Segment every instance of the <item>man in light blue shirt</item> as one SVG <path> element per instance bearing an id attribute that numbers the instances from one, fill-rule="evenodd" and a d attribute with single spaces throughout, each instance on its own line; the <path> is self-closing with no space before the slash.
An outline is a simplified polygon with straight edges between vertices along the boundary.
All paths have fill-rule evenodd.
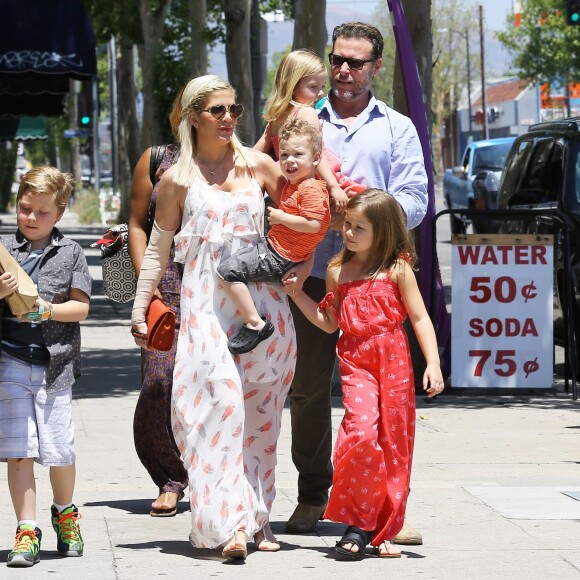
<path id="1" fill-rule="evenodd" d="M 324 145 L 340 159 L 340 172 L 356 182 L 388 191 L 398 200 L 410 230 L 420 224 L 427 210 L 427 179 L 421 145 L 415 128 L 410 119 L 393 110 L 374 97 L 371 91 L 371 82 L 382 65 L 383 35 L 374 27 L 365 23 L 347 23 L 334 28 L 332 52 L 329 56 L 331 92 L 319 113 L 322 125 Z M 298 354 L 296 373 L 289 393 L 292 425 L 292 458 L 299 473 L 298 486 L 298 506 L 285 526 L 288 533 L 305 533 L 314 531 L 318 520 L 323 515 L 332 481 L 331 446 L 330 385 L 335 363 L 335 352 L 338 333 L 328 334 L 314 327 L 291 302 L 297 334 Z M 316 250 L 313 269 L 303 286 L 306 293 L 317 302 L 324 297 L 327 263 L 342 247 L 342 222 L 344 215 L 336 215 L 329 230 Z M 422 540 L 419 533 L 405 525 L 399 543 L 421 544 Z"/>
<path id="2" fill-rule="evenodd" d="M 409 118 L 395 111 L 369 93 L 368 103 L 349 125 L 337 112 L 334 103 L 341 104 L 331 95 L 319 112 L 323 131 L 324 145 L 340 159 L 342 174 L 359 183 L 386 190 L 395 197 L 406 215 L 408 228 L 412 229 L 421 223 L 427 209 L 427 182 L 421 146 L 416 130 Z M 325 280 L 327 261 L 342 248 L 342 232 L 330 232 L 318 247 L 312 275 Z"/>

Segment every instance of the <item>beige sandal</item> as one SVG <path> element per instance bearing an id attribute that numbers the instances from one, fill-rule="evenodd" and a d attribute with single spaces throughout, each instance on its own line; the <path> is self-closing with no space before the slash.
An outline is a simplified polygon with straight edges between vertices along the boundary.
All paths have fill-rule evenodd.
<path id="1" fill-rule="evenodd" d="M 388 540 L 384 540 L 380 545 L 375 547 L 373 551 L 374 555 L 380 558 L 401 558 L 401 551 L 396 547 Z M 384 548 L 384 551 L 381 551 L 381 548 Z"/>
<path id="2" fill-rule="evenodd" d="M 269 523 L 264 525 L 262 529 L 256 532 L 254 536 L 254 542 L 257 550 L 264 552 L 276 552 L 280 550 L 280 545 L 271 530 Z"/>
<path id="3" fill-rule="evenodd" d="M 230 541 L 222 551 L 222 557 L 229 559 L 239 559 L 244 560 L 247 556 L 247 534 L 242 530 L 237 530 Z"/>
<path id="4" fill-rule="evenodd" d="M 184 492 L 179 493 L 173 492 L 162 492 L 154 503 L 161 501 L 161 503 L 169 504 L 170 507 L 163 508 L 159 507 L 152 507 L 150 514 L 153 517 L 168 517 L 175 516 L 177 512 L 177 504 L 184 496 Z M 175 504 L 169 500 L 175 498 Z"/>

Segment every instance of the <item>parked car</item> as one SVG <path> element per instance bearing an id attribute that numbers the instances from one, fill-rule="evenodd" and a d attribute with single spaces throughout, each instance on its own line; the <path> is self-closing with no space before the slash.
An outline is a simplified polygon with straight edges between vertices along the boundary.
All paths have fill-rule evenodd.
<path id="1" fill-rule="evenodd" d="M 472 183 L 476 175 L 482 171 L 491 171 L 498 179 L 504 167 L 508 152 L 516 137 L 506 137 L 472 142 L 466 147 L 461 165 L 444 170 L 443 193 L 446 207 L 450 209 L 475 209 L 475 201 Z M 450 215 L 451 233 L 465 233 L 466 229 L 470 222 L 467 218 L 457 215 Z M 475 219 L 472 224 L 475 234 L 481 225 Z"/>
<path id="2" fill-rule="evenodd" d="M 495 187 L 485 174 L 478 175 L 474 186 L 481 189 L 481 195 L 492 199 L 497 197 L 497 207 L 501 209 L 544 208 L 561 210 L 569 232 L 569 263 L 573 286 L 573 319 L 576 347 L 576 367 L 580 370 L 580 117 L 537 124 L 530 127 L 528 132 L 515 140 L 509 153 L 497 192 L 489 189 Z M 555 235 L 554 276 L 554 341 L 560 346 L 566 346 L 566 321 L 564 317 L 566 302 L 566 285 L 568 281 L 564 273 L 564 248 L 561 228 L 555 218 L 547 213 L 532 220 L 523 220 L 498 221 L 500 233 L 518 233 L 549 234 Z"/>

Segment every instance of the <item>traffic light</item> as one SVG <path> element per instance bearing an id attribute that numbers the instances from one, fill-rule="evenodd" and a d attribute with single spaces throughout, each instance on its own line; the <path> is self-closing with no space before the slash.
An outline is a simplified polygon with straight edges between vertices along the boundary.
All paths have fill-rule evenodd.
<path id="1" fill-rule="evenodd" d="M 91 130 L 91 126 L 93 111 L 93 105 L 91 81 L 83 81 L 81 90 L 77 95 L 77 124 L 79 129 Z"/>
<path id="2" fill-rule="evenodd" d="M 576 25 L 580 26 L 580 0 L 566 0 L 567 8 L 567 24 L 572 25 Z"/>

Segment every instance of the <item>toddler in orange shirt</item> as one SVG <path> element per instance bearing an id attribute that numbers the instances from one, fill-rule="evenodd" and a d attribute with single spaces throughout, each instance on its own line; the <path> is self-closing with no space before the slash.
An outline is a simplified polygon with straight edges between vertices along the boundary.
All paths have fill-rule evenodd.
<path id="1" fill-rule="evenodd" d="M 305 120 L 297 118 L 287 122 L 280 131 L 280 167 L 288 181 L 282 192 L 278 208 L 268 207 L 268 221 L 271 227 L 268 234 L 255 245 L 242 249 L 223 261 L 217 270 L 226 291 L 241 314 L 244 324 L 239 333 L 228 340 L 228 349 L 235 354 L 242 354 L 250 351 L 273 334 L 274 324 L 258 313 L 247 285 L 248 283 L 280 280 L 285 273 L 298 263 L 308 260 L 323 237 L 330 222 L 329 197 L 325 182 L 314 177 L 315 169 L 321 159 L 322 141 L 320 131 Z"/>

